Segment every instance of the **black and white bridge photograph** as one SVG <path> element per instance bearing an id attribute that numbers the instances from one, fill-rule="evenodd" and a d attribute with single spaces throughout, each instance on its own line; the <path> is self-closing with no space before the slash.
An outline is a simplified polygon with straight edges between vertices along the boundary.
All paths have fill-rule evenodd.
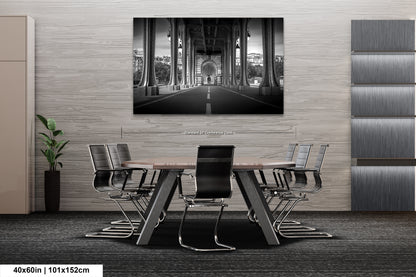
<path id="1" fill-rule="evenodd" d="M 133 114 L 283 114 L 284 78 L 284 59 L 283 18 L 134 18 L 133 37 Z"/>

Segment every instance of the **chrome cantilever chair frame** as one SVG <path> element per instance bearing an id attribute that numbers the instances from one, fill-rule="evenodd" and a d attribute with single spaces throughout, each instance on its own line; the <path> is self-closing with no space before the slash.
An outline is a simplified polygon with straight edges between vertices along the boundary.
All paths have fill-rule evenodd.
<path id="1" fill-rule="evenodd" d="M 196 204 L 198 203 L 192 204 L 186 203 L 185 206 L 185 210 L 183 214 L 179 229 L 178 236 L 179 243 L 182 247 L 195 251 L 202 252 L 225 251 L 231 251 L 236 250 L 236 248 L 219 242 L 218 231 L 218 226 L 222 216 L 224 207 L 227 207 L 228 205 L 224 203 L 224 199 L 221 199 L 221 204 L 216 203 L 212 201 L 212 206 L 219 206 L 221 207 L 216 220 L 214 231 L 214 241 L 216 245 L 222 247 L 222 248 L 207 249 L 205 248 L 199 248 L 185 244 L 183 241 L 182 234 L 183 227 L 188 209 L 188 208 L 193 207 L 205 207 L 210 206 L 208 202 L 202 205 Z"/>
<path id="2" fill-rule="evenodd" d="M 133 170 L 130 168 L 125 168 L 121 166 L 122 160 L 120 156 L 119 146 L 122 146 L 122 144 L 111 143 L 106 145 L 106 148 L 111 165 L 113 169 L 122 169 L 129 173 L 127 180 L 127 187 L 141 188 L 142 185 L 146 177 L 147 171 L 146 169 L 143 169 L 142 175 L 139 182 L 133 182 L 132 177 Z M 130 222 L 127 220 L 118 220 L 114 221 L 111 221 L 111 225 L 115 226 L 104 229 L 107 231 L 111 229 L 129 229 L 129 226 L 118 226 L 121 225 L 130 225 Z M 130 153 L 127 144 L 123 144 L 123 160 L 131 160 Z M 143 206 L 138 203 L 138 204 L 143 213 L 147 204 L 146 197 L 142 197 Z M 137 226 L 140 224 L 141 220 L 132 220 L 133 225 Z M 122 176 L 114 176 L 117 178 L 124 178 L 123 173 L 118 173 Z"/>
<path id="3" fill-rule="evenodd" d="M 130 187 L 140 188 L 145 189 L 152 190 L 156 187 L 153 184 L 154 176 L 155 178 L 156 170 L 153 175 L 151 183 L 149 185 L 145 185 L 145 181 L 148 173 L 148 169 L 138 169 L 143 171 L 141 176 L 140 181 L 136 182 L 132 180 L 132 174 L 135 169 L 122 167 L 122 162 L 129 160 L 131 160 L 131 157 L 129 149 L 128 144 L 124 143 L 112 143 L 106 145 L 107 152 L 113 169 L 126 169 L 129 173 L 127 184 Z M 125 229 L 130 227 L 122 226 L 117 225 L 129 225 L 130 223 L 125 220 L 118 220 L 116 221 L 112 221 L 111 224 L 114 225 L 113 229 Z M 149 199 L 144 196 L 139 199 L 143 202 L 141 204 L 137 203 L 142 210 L 141 212 L 144 213 L 149 203 Z M 163 211 L 156 227 L 162 222 L 163 222 L 166 216 L 166 212 Z M 140 225 L 141 220 L 133 220 L 133 224 L 137 226 Z"/>
<path id="4" fill-rule="evenodd" d="M 325 232 L 318 232 L 315 228 L 304 226 L 306 228 L 292 228 L 288 226 L 285 229 L 282 225 L 288 216 L 297 204 L 302 201 L 309 201 L 306 197 L 306 193 L 316 193 L 320 191 L 322 187 L 322 180 L 320 176 L 320 172 L 325 154 L 326 148 L 330 145 L 324 144 L 326 145 L 321 145 L 314 168 L 312 169 L 291 168 L 286 170 L 293 172 L 295 177 L 295 183 L 293 188 L 291 188 L 289 192 L 280 194 L 279 196 L 281 200 L 277 206 L 276 209 L 286 201 L 286 203 L 273 223 L 275 230 L 282 236 L 288 238 L 329 238 L 333 236 Z M 312 173 L 314 178 L 314 187 L 311 189 L 307 189 L 307 172 Z M 299 192 L 299 195 L 294 194 Z"/>
<path id="5" fill-rule="evenodd" d="M 218 233 L 218 228 L 223 212 L 224 207 L 229 206 L 224 202 L 224 198 L 230 198 L 232 193 L 232 168 L 233 162 L 234 146 L 199 146 L 198 151 L 196 170 L 194 179 L 195 183 L 195 195 L 183 195 L 183 199 L 185 203 L 185 207 L 178 233 L 178 240 L 180 245 L 185 248 L 190 250 L 202 252 L 223 251 L 232 251 L 237 248 L 219 242 Z M 221 248 L 200 248 L 193 246 L 184 243 L 182 233 L 188 209 L 194 207 L 221 207 L 216 222 L 214 232 L 214 243 Z"/>
<path id="6" fill-rule="evenodd" d="M 291 169 L 302 169 L 306 167 L 309 157 L 312 145 L 314 144 L 300 144 L 298 154 L 296 160 L 295 167 L 291 168 L 277 168 L 273 169 L 273 174 L 278 177 L 279 181 L 276 180 L 276 188 L 268 188 L 269 198 L 268 204 L 270 204 L 275 197 L 279 197 L 283 194 L 290 192 L 289 184 L 293 178 Z M 278 211 L 279 206 L 280 208 L 280 202 L 272 211 L 273 217 Z M 290 225 L 300 225 L 300 222 L 294 221 L 286 222 Z M 299 226 L 298 228 L 303 229 L 304 227 Z M 290 226 L 287 228 L 291 228 L 294 226 Z"/>
<path id="7" fill-rule="evenodd" d="M 104 200 L 109 200 L 114 202 L 118 207 L 124 216 L 125 218 L 125 222 L 130 226 L 121 226 L 123 227 L 116 226 L 112 226 L 103 228 L 101 232 L 94 232 L 86 234 L 86 237 L 107 238 L 127 238 L 133 235 L 139 235 L 137 225 L 135 225 L 136 220 L 132 220 L 128 215 L 121 203 L 130 202 L 134 205 L 138 212 L 140 219 L 138 222 L 141 220 L 145 220 L 142 212 L 143 208 L 138 200 L 138 195 L 135 195 L 130 191 L 124 194 L 121 190 L 119 194 L 111 194 L 111 192 L 108 192 L 108 198 L 104 198 Z M 102 172 L 106 172 L 112 175 L 115 173 L 119 173 L 120 170 L 99 170 L 93 174 L 96 174 Z M 119 188 L 113 187 L 115 191 Z M 128 178 L 128 174 L 126 174 L 126 179 Z M 96 189 L 97 192 L 102 192 L 100 191 Z M 140 199 L 143 195 L 140 195 Z"/>
<path id="8" fill-rule="evenodd" d="M 289 168 L 273 168 L 273 174 L 275 181 L 275 185 L 266 187 L 265 193 L 268 199 L 269 204 L 277 194 L 277 192 L 287 192 L 289 189 L 288 182 L 292 181 L 292 174 L 287 169 Z M 308 160 L 312 144 L 300 144 L 298 154 L 296 159 L 295 168 L 305 168 Z M 285 160 L 292 160 L 295 148 L 296 148 L 297 144 L 290 144 L 289 146 L 288 153 Z M 293 152 L 290 151 L 293 146 Z"/>
<path id="9" fill-rule="evenodd" d="M 281 187 L 283 183 L 280 175 L 276 174 L 274 169 L 272 173 L 275 181 L 275 185 L 269 185 L 266 178 L 263 170 L 259 170 L 259 172 L 262 182 L 262 184 L 260 184 L 260 187 L 263 191 L 265 197 L 268 204 L 273 200 L 273 195 L 270 194 L 269 189 L 273 189 Z M 290 144 L 289 144 L 287 152 L 286 151 L 285 161 L 292 161 L 296 148 L 298 144 L 296 143 L 292 143 Z M 250 208 L 247 214 L 248 219 L 252 222 L 257 222 L 257 220 L 252 208 Z M 292 224 L 301 224 L 298 222 L 289 222 Z M 278 177 L 280 179 L 280 183 L 278 179 Z"/>
<path id="10" fill-rule="evenodd" d="M 117 146 L 118 151 L 121 163 L 125 161 L 131 160 L 131 157 L 129 149 L 128 144 L 124 143 L 118 143 Z M 140 188 L 152 190 L 152 191 L 155 189 L 156 185 L 155 186 L 154 181 L 157 171 L 158 170 L 154 170 L 150 183 L 147 184 L 145 183 L 147 174 L 150 172 L 146 169 L 146 171 L 142 176 L 140 182 Z M 156 226 L 156 227 L 162 222 L 166 219 L 167 214 L 165 210 L 163 210 Z M 146 197 L 144 197 L 143 200 L 145 204 L 143 206 L 147 207 L 149 203 L 149 199 Z"/>
<path id="11" fill-rule="evenodd" d="M 290 144 L 289 144 L 287 152 L 286 151 L 285 161 L 292 161 L 296 148 L 298 144 L 296 143 L 292 143 Z M 267 189 L 269 186 L 263 170 L 259 170 L 260 178 L 261 176 L 262 183 L 261 187 L 267 190 Z M 275 181 L 275 185 L 279 185 L 278 177 L 277 176 L 275 172 L 273 170 L 273 176 Z"/>
<path id="12" fill-rule="evenodd" d="M 285 159 L 285 161 L 292 161 L 293 159 L 294 153 L 298 144 L 289 144 L 289 146 Z M 279 180 L 280 182 L 280 186 L 283 187 L 283 182 L 280 175 L 278 177 L 275 170 L 273 170 L 273 176 L 277 186 L 279 187 Z M 308 154 L 309 156 L 309 153 Z M 307 159 L 306 160 L 307 162 Z M 306 164 L 305 165 L 306 167 Z"/>
<path id="13" fill-rule="evenodd" d="M 273 169 L 273 173 L 276 174 L 276 170 L 281 172 L 277 172 L 280 174 L 279 179 L 280 180 L 282 189 L 289 189 L 289 184 L 288 184 L 292 179 L 293 177 L 290 169 L 297 168 L 301 169 L 306 168 L 310 153 L 313 144 L 300 144 L 298 153 L 295 164 L 295 167 L 291 168 L 277 168 Z"/>
<path id="14" fill-rule="evenodd" d="M 118 144 L 112 143 L 106 145 L 107 152 L 113 169 L 124 169 L 129 172 L 128 183 L 128 185 L 133 186 L 138 188 L 142 188 L 147 175 L 148 171 L 147 169 L 139 169 L 142 171 L 142 175 L 139 182 L 136 182 L 132 181 L 132 168 L 130 168 L 122 167 L 122 162 L 129 160 L 131 160 L 129 149 L 127 144 Z"/>
<path id="15" fill-rule="evenodd" d="M 125 187 L 128 181 L 129 171 L 124 169 L 112 169 L 109 162 L 107 152 L 104 145 L 88 145 L 89 152 L 94 170 L 94 179 L 92 183 L 94 189 L 98 192 L 107 192 L 108 196 L 105 200 L 113 201 L 118 207 L 126 219 L 130 227 L 126 229 L 122 228 L 123 229 L 108 227 L 99 232 L 95 232 L 86 234 L 86 237 L 102 238 L 128 238 L 137 233 L 137 229 L 121 204 L 123 202 L 131 202 L 137 210 L 139 216 L 143 221 L 144 219 L 138 199 L 148 194 L 148 191 L 139 189 L 130 189 L 126 190 Z M 120 174 L 124 175 L 124 179 L 121 184 L 115 185 L 114 173 Z M 92 148 L 98 149 L 98 153 L 92 153 Z M 102 156 L 99 162 L 95 156 L 95 155 Z"/>

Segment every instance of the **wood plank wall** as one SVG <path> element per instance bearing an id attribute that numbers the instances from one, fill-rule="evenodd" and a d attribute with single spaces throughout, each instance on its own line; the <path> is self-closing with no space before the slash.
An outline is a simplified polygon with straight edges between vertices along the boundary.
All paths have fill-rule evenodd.
<path id="1" fill-rule="evenodd" d="M 236 144 L 238 155 L 283 158 L 288 142 L 315 143 L 310 159 L 315 158 L 320 143 L 330 143 L 323 169 L 323 191 L 311 197 L 310 201 L 298 206 L 298 210 L 351 210 L 350 151 L 350 19 L 407 19 L 416 17 L 416 2 L 412 0 L 391 2 L 387 0 L 315 1 L 274 1 L 260 0 L 255 2 L 247 0 L 233 1 L 181 1 L 121 0 L 116 1 L 86 0 L 16 0 L 10 1 L 0 0 L 0 14 L 5 15 L 28 14 L 36 20 L 36 112 L 55 119 L 71 141 L 62 160 L 64 164 L 61 175 L 61 210 L 113 210 L 113 204 L 101 200 L 91 186 L 92 169 L 86 145 L 92 143 L 128 142 L 135 158 L 171 155 L 194 155 L 198 144 L 215 143 Z M 132 52 L 133 18 L 141 16 L 214 17 L 284 17 L 285 59 L 285 115 L 240 115 L 212 116 L 132 115 Z M 40 143 L 37 139 L 36 176 L 36 210 L 43 210 L 43 172 L 48 166 L 39 151 Z M 240 210 L 245 208 L 240 193 L 236 188 L 229 210 Z M 229 135 L 186 135 L 185 131 L 228 131 Z M 170 205 L 173 210 L 182 209 L 183 205 L 178 199 Z M 36 129 L 41 130 L 41 125 L 37 122 Z"/>

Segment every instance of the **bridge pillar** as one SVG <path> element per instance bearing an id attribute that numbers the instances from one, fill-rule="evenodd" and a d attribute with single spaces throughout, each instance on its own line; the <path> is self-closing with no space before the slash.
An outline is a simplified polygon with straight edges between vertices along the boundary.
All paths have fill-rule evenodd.
<path id="1" fill-rule="evenodd" d="M 244 90 L 245 87 L 249 87 L 249 85 L 247 77 L 247 34 L 248 36 L 247 29 L 248 19 L 246 18 L 241 18 L 243 19 L 239 19 L 239 23 L 240 45 L 240 75 L 239 86 L 239 90 Z"/>
<path id="2" fill-rule="evenodd" d="M 186 79 L 186 83 L 188 87 L 191 87 L 191 78 L 190 74 L 192 65 L 192 60 L 191 62 L 192 57 L 191 44 L 192 43 L 191 40 L 189 32 L 189 28 L 188 30 L 186 43 L 187 45 L 187 66 Z"/>
<path id="3" fill-rule="evenodd" d="M 137 90 L 140 95 L 150 96 L 159 94 L 159 89 L 156 83 L 155 72 L 155 65 L 154 61 L 155 57 L 155 26 L 156 22 L 154 18 L 145 18 L 144 21 L 144 34 L 143 41 L 144 45 L 143 74 Z"/>
<path id="4" fill-rule="evenodd" d="M 195 53 L 194 42 L 191 38 L 190 40 L 190 69 L 189 67 L 190 75 L 190 82 L 189 82 L 191 87 L 193 87 L 195 84 Z"/>
<path id="5" fill-rule="evenodd" d="M 224 71 L 223 72 L 223 86 L 229 87 L 229 63 L 230 59 L 229 46 L 229 42 L 230 38 L 228 34 L 227 36 L 227 39 L 224 46 L 223 51 L 223 58 L 224 56 L 223 67 Z"/>
<path id="6" fill-rule="evenodd" d="M 187 44 L 187 30 L 186 25 L 183 25 L 182 36 L 182 74 L 181 87 L 184 88 L 185 88 L 189 87 L 187 81 L 187 70 L 188 72 L 187 63 L 187 49 L 188 51 Z"/>
<path id="7" fill-rule="evenodd" d="M 232 27 L 231 41 L 230 46 L 231 53 L 230 54 L 230 86 L 232 87 L 236 86 L 235 70 L 236 60 L 236 38 L 237 40 L 236 31 L 234 25 Z"/>
<path id="8" fill-rule="evenodd" d="M 273 19 L 268 18 L 266 19 L 262 19 L 262 29 L 263 51 L 263 78 L 261 83 L 259 87 L 259 95 L 279 95 L 279 89 L 278 84 L 276 80 L 275 74 L 274 63 L 275 56 L 274 52 L 274 40 Z"/>
<path id="9" fill-rule="evenodd" d="M 169 88 L 174 91 L 176 90 L 180 90 L 180 87 L 178 79 L 178 19 L 176 18 L 171 18 L 170 20 L 171 34 L 171 39 L 170 43 L 171 49 L 171 60 L 170 77 Z"/>

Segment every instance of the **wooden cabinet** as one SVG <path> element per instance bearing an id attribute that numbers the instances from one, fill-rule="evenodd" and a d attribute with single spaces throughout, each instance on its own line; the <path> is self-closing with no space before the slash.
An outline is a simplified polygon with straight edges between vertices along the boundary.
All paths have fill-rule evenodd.
<path id="1" fill-rule="evenodd" d="M 31 213 L 34 194 L 34 151 L 35 147 L 34 140 L 35 136 L 34 132 L 35 126 L 34 117 L 35 113 L 34 82 L 34 20 L 27 16 L 0 16 L 0 125 L 1 129 L 0 136 L 0 214 L 22 214 Z"/>

